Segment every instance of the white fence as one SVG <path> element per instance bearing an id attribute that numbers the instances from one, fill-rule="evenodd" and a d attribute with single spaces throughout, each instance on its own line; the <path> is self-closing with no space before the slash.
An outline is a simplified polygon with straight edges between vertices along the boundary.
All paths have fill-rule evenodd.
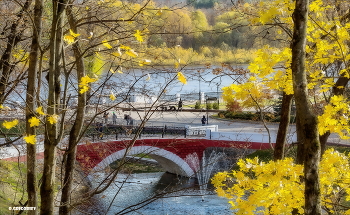
<path id="1" fill-rule="evenodd" d="M 210 129 L 206 130 L 206 139 L 217 140 L 241 141 L 257 142 L 264 143 L 269 143 L 269 137 L 267 133 L 250 133 L 230 132 L 222 132 L 212 131 Z M 289 143 L 296 142 L 297 138 L 296 134 L 292 133 L 287 138 L 287 142 Z M 271 135 L 271 143 L 275 143 L 277 134 L 276 132 L 272 132 Z"/>
<path id="2" fill-rule="evenodd" d="M 218 130 L 218 125 L 199 126 L 195 126 L 195 127 L 188 125 L 185 126 L 186 130 L 186 134 L 187 136 L 196 135 L 206 135 L 206 130 L 212 131 L 213 132 L 217 132 Z"/>

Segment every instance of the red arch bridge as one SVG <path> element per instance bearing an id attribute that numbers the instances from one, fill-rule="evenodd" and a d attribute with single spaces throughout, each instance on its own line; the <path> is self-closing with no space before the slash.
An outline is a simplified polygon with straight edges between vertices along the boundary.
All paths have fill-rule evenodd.
<path id="1" fill-rule="evenodd" d="M 77 155 L 76 159 L 80 165 L 83 171 L 87 174 L 97 172 L 106 168 L 111 163 L 121 158 L 126 155 L 130 156 L 138 154 L 146 154 L 154 159 L 168 172 L 183 176 L 190 177 L 194 176 L 194 171 L 188 164 L 185 159 L 188 154 L 197 153 L 200 160 L 205 149 L 213 147 L 228 148 L 251 149 L 259 150 L 271 148 L 270 144 L 266 143 L 239 141 L 209 140 L 210 139 L 139 139 L 130 147 L 131 140 L 105 142 L 93 143 L 78 145 Z"/>

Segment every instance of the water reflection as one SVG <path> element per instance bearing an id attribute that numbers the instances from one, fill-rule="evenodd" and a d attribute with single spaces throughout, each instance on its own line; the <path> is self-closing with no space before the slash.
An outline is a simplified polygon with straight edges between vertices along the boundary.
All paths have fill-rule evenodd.
<path id="1" fill-rule="evenodd" d="M 209 193 L 203 202 L 195 180 L 177 176 L 173 174 L 158 172 L 160 173 L 143 173 L 127 175 L 123 174 L 119 175 L 115 182 L 107 191 L 102 194 L 97 196 L 94 200 L 88 207 L 84 206 L 84 212 L 91 214 L 143 214 L 147 215 L 180 214 L 230 214 L 229 205 L 226 199 L 218 197 L 213 193 Z M 110 208 L 108 212 L 106 210 Z"/>

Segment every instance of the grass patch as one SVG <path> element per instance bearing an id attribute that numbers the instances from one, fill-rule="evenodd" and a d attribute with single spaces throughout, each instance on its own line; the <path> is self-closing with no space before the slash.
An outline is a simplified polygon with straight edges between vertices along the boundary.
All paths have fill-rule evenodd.
<path id="1" fill-rule="evenodd" d="M 121 172 L 124 173 L 147 173 L 156 172 L 160 172 L 165 171 L 158 165 L 153 165 L 138 163 L 129 162 L 125 163 L 121 169 Z M 116 169 L 120 164 L 119 165 L 119 161 L 115 161 L 109 165 L 112 169 Z"/>
<path id="2" fill-rule="evenodd" d="M 10 161 L 0 160 L 0 214 L 9 214 L 8 207 L 20 206 L 18 202 L 25 203 L 27 198 L 26 187 L 26 165 L 23 163 L 19 163 Z"/>
<path id="3" fill-rule="evenodd" d="M 224 119 L 230 119 L 235 120 L 233 119 L 245 120 L 256 121 L 260 121 L 261 115 L 260 117 L 260 113 L 256 112 L 257 113 L 238 111 L 235 112 L 231 111 L 220 111 L 216 116 L 215 114 L 216 117 Z M 264 113 L 264 117 L 265 121 L 270 122 L 280 122 L 280 116 L 276 114 L 272 113 Z M 290 119 L 290 123 L 294 123 L 295 121 L 295 116 L 291 116 Z"/>

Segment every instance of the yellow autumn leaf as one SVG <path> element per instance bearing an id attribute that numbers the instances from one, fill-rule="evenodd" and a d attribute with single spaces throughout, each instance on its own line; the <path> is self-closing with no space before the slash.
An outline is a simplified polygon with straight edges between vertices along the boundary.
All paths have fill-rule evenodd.
<path id="1" fill-rule="evenodd" d="M 112 91 L 110 95 L 111 96 L 109 96 L 112 101 L 113 101 L 117 98 L 116 97 Z"/>
<path id="2" fill-rule="evenodd" d="M 87 86 L 81 86 L 80 89 L 79 93 L 82 94 L 88 91 L 89 89 L 89 87 Z"/>
<path id="3" fill-rule="evenodd" d="M 148 82 L 151 78 L 150 74 L 147 74 L 146 82 L 147 80 Z"/>
<path id="4" fill-rule="evenodd" d="M 70 35 L 75 38 L 79 36 L 81 35 L 79 34 L 74 33 L 70 28 Z"/>
<path id="5" fill-rule="evenodd" d="M 18 120 L 16 119 L 12 121 L 7 121 L 5 120 L 2 125 L 3 125 L 3 127 L 7 128 L 5 129 L 10 129 L 14 127 L 18 124 Z"/>
<path id="6" fill-rule="evenodd" d="M 127 46 L 121 45 L 118 47 L 121 49 L 127 50 L 131 50 L 131 48 Z"/>
<path id="7" fill-rule="evenodd" d="M 79 34 L 74 33 L 70 28 L 69 32 L 70 30 L 70 34 L 65 35 L 63 39 L 69 44 L 71 44 L 75 42 L 75 38 L 81 35 Z"/>
<path id="8" fill-rule="evenodd" d="M 108 40 L 104 40 L 103 39 L 102 44 L 109 49 L 110 49 L 114 48 L 106 41 Z"/>
<path id="9" fill-rule="evenodd" d="M 64 41 L 65 41 L 69 44 L 71 44 L 75 42 L 75 38 L 73 36 L 69 35 L 65 35 L 64 37 Z"/>
<path id="10" fill-rule="evenodd" d="M 151 62 L 151 60 L 145 59 L 141 61 L 139 61 L 139 66 L 149 65 Z"/>
<path id="11" fill-rule="evenodd" d="M 137 30 L 136 29 L 136 33 L 134 35 L 137 41 L 141 42 L 140 43 L 144 41 L 143 38 L 142 34 L 141 36 L 141 31 Z"/>
<path id="12" fill-rule="evenodd" d="M 40 122 L 40 120 L 36 117 L 33 116 L 32 118 L 27 121 L 30 123 L 30 127 L 39 126 Z"/>
<path id="13" fill-rule="evenodd" d="M 51 124 L 56 124 L 59 118 L 60 117 L 56 114 L 52 114 L 54 115 L 50 115 L 47 120 L 49 120 L 47 121 Z"/>
<path id="14" fill-rule="evenodd" d="M 36 142 L 36 135 L 29 135 L 31 136 L 27 136 L 22 139 L 24 139 L 26 143 L 31 144 L 33 144 L 33 146 Z"/>
<path id="15" fill-rule="evenodd" d="M 132 49 L 128 50 L 124 53 L 130 56 L 135 58 L 136 57 L 139 55 Z"/>
<path id="16" fill-rule="evenodd" d="M 36 111 L 38 114 L 42 115 L 46 115 L 43 111 L 43 107 L 41 106 L 37 108 Z"/>
<path id="17" fill-rule="evenodd" d="M 82 94 L 88 91 L 89 89 L 89 88 L 88 84 L 93 82 L 97 81 L 97 78 L 91 78 L 87 75 L 81 78 L 81 82 L 79 83 L 80 93 L 81 94 Z"/>
<path id="18" fill-rule="evenodd" d="M 118 47 L 117 50 L 117 52 L 114 52 L 111 54 L 117 57 L 123 56 L 122 55 L 122 53 L 120 49 L 122 48 Z"/>
<path id="19" fill-rule="evenodd" d="M 181 73 L 183 72 L 179 72 L 177 73 L 178 79 L 179 81 L 184 84 L 187 84 L 187 80 L 186 77 Z"/>

